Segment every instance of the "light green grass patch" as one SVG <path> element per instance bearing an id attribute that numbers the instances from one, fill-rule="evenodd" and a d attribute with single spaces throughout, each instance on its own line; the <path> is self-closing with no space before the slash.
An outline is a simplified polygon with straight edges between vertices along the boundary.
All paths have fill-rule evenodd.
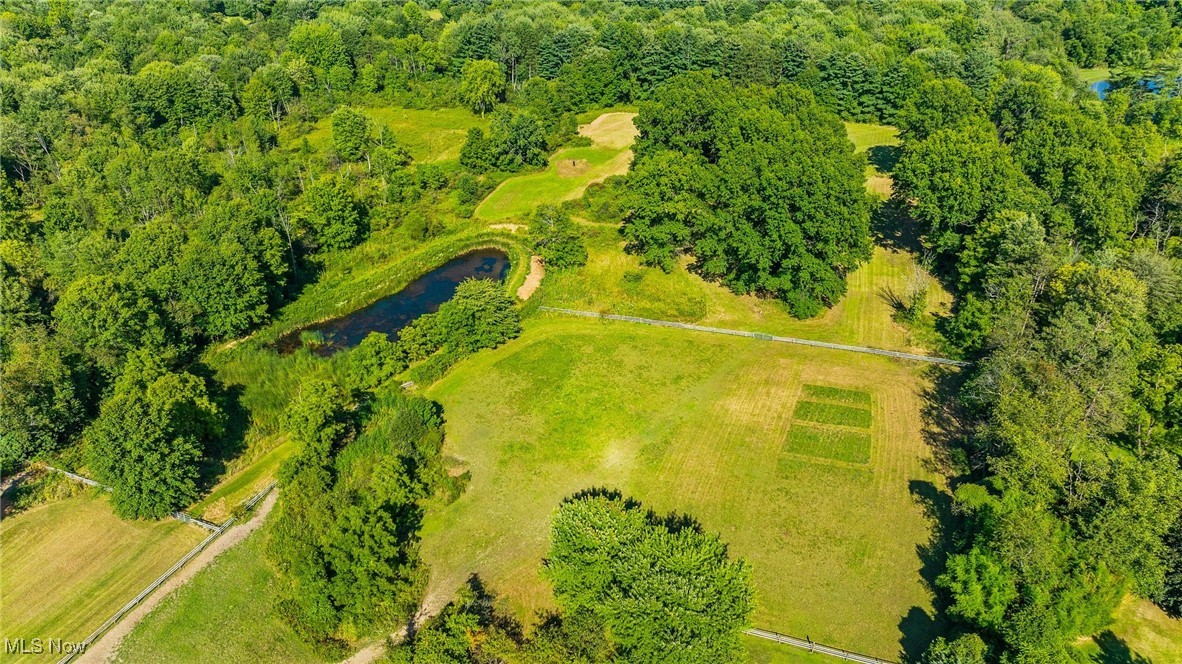
<path id="1" fill-rule="evenodd" d="M 443 603 L 475 572 L 523 621 L 535 620 L 538 611 L 553 607 L 552 591 L 538 572 L 549 545 L 550 517 L 563 498 L 589 486 L 616 488 L 658 512 L 678 511 L 698 519 L 707 531 L 719 533 L 734 555 L 751 562 L 757 596 L 754 625 L 898 660 L 901 624 L 910 612 L 930 612 L 931 595 L 916 571 L 922 566 L 916 548 L 930 539 L 930 521 L 910 491 L 915 485 L 943 485 L 923 464 L 928 452 L 921 433 L 920 398 L 926 384 L 921 368 L 881 358 L 667 328 L 547 315 L 527 319 L 522 338 L 464 360 L 424 393 L 443 404 L 447 420 L 444 453 L 470 474 L 470 486 L 455 502 L 429 510 L 422 532 L 422 555 L 432 571 L 427 604 Z M 828 382 L 873 392 L 876 416 L 890 423 L 876 431 L 874 445 L 883 451 L 872 475 L 861 468 L 783 454 L 800 385 Z"/>
<path id="2" fill-rule="evenodd" d="M 1086 84 L 1090 85 L 1097 82 L 1110 79 L 1111 75 L 1110 71 L 1108 67 L 1101 66 L 1087 69 L 1079 69 L 1078 73 L 1080 80 Z"/>
<path id="3" fill-rule="evenodd" d="M 853 390 L 824 385 L 806 384 L 803 387 L 803 394 L 811 399 L 846 404 L 869 407 L 871 403 L 871 396 L 869 392 L 858 390 Z"/>
<path id="4" fill-rule="evenodd" d="M 55 638 L 78 643 L 204 538 L 207 531 L 172 519 L 160 521 L 124 521 L 115 516 L 105 498 L 97 491 L 34 507 L 0 522 L 0 599 L 0 637 L 11 639 Z M 4 662 L 55 662 L 60 656 L 45 655 L 5 656 Z"/>
<path id="5" fill-rule="evenodd" d="M 428 110 L 381 107 L 364 107 L 359 110 L 373 121 L 376 133 L 377 127 L 384 126 L 390 129 L 399 143 L 407 148 L 413 158 L 421 162 L 434 162 L 459 159 L 460 150 L 470 128 L 477 127 L 487 130 L 490 119 L 472 113 L 466 109 L 454 108 Z M 306 138 L 310 146 L 319 151 L 326 151 L 332 147 L 331 120 L 330 116 L 319 121 L 313 130 L 301 138 Z M 297 137 L 294 141 L 297 145 L 301 139 Z"/>
<path id="6" fill-rule="evenodd" d="M 234 510 L 259 492 L 276 477 L 280 465 L 297 451 L 297 446 L 293 441 L 287 440 L 281 443 L 274 441 L 268 441 L 260 448 L 269 450 L 258 459 L 241 470 L 229 476 L 216 486 L 213 491 L 188 511 L 193 514 L 212 522 L 220 524 L 232 515 Z"/>
<path id="7" fill-rule="evenodd" d="M 797 423 L 790 428 L 786 439 L 785 452 L 807 456 L 858 464 L 870 463 L 871 437 L 869 433 L 842 430 Z"/>
<path id="8" fill-rule="evenodd" d="M 803 400 L 798 402 L 793 415 L 794 419 L 817 423 L 862 428 L 870 428 L 872 419 L 870 411 L 866 409 L 830 403 Z"/>
<path id="9" fill-rule="evenodd" d="M 534 298 L 548 306 L 677 321 L 830 342 L 920 353 L 928 351 L 913 333 L 892 319 L 893 309 L 883 292 L 905 292 L 915 269 L 915 259 L 908 253 L 876 247 L 871 259 L 847 277 L 847 294 L 833 307 L 813 319 L 797 320 L 780 301 L 751 295 L 739 296 L 720 284 L 705 280 L 693 272 L 688 258 L 668 273 L 641 264 L 638 256 L 626 253 L 617 225 L 581 223 L 589 256 L 586 267 L 548 274 Z M 947 312 L 952 297 L 935 282 L 929 293 L 929 311 Z"/>
<path id="10" fill-rule="evenodd" d="M 872 147 L 885 145 L 891 146 L 900 144 L 899 131 L 896 127 L 885 125 L 851 122 L 844 122 L 849 140 L 854 144 L 855 152 L 862 152 Z"/>
<path id="11" fill-rule="evenodd" d="M 1182 620 L 1171 618 L 1150 601 L 1130 595 L 1126 597 L 1114 615 L 1114 623 L 1101 633 L 1079 644 L 1079 650 L 1097 664 L 1162 664 L 1182 661 Z"/>
<path id="12" fill-rule="evenodd" d="M 550 162 L 544 171 L 510 178 L 497 187 L 475 210 L 475 216 L 491 221 L 527 215 L 539 204 L 555 204 L 580 197 L 589 184 L 603 180 L 612 175 L 626 172 L 631 159 L 631 151 L 595 145 L 560 150 L 550 157 Z"/>
<path id="13" fill-rule="evenodd" d="M 276 577 L 264 558 L 264 530 L 259 530 L 218 557 L 191 580 L 168 597 L 127 636 L 119 649 L 116 661 L 122 663 L 171 664 L 210 662 L 257 664 L 322 661 L 274 613 Z"/>

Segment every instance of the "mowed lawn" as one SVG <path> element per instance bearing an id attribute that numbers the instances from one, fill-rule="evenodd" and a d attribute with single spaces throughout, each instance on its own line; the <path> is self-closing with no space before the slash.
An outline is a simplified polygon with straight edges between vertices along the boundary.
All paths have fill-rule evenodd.
<path id="1" fill-rule="evenodd" d="M 704 280 L 690 270 L 688 259 L 669 274 L 655 268 L 642 266 L 637 256 L 623 252 L 624 242 L 615 226 L 603 224 L 583 224 L 589 255 L 585 268 L 547 274 L 540 296 L 543 305 L 668 320 L 894 350 L 925 353 L 924 345 L 905 327 L 893 321 L 890 294 L 905 294 L 916 269 L 914 259 L 908 253 L 876 246 L 872 259 L 847 277 L 847 294 L 833 307 L 814 319 L 798 320 L 777 300 L 752 296 L 738 296 L 720 284 Z M 930 279 L 928 310 L 945 313 L 952 298 Z"/>
<path id="2" fill-rule="evenodd" d="M 613 175 L 627 173 L 633 155 L 629 149 L 637 133 L 632 121 L 636 114 L 627 112 L 614 112 L 601 114 L 592 122 L 579 128 L 579 133 L 591 139 L 593 145 L 561 149 L 551 156 L 545 171 L 510 178 L 497 187 L 475 210 L 476 217 L 492 221 L 528 215 L 538 204 L 556 203 L 580 197 L 588 185 L 601 181 Z"/>
<path id="3" fill-rule="evenodd" d="M 0 637 L 11 639 L 55 638 L 78 643 L 185 554 L 208 534 L 202 529 L 170 519 L 157 522 L 123 521 L 114 515 L 106 499 L 89 493 L 35 507 L 0 522 Z M 4 656 L 6 662 L 56 661 L 61 655 Z"/>
<path id="4" fill-rule="evenodd" d="M 454 108 L 427 110 L 384 107 L 365 107 L 358 110 L 373 120 L 375 128 L 384 126 L 390 129 L 398 142 L 407 148 L 413 158 L 420 162 L 434 162 L 458 159 L 469 128 L 478 127 L 487 130 L 490 119 L 472 113 L 466 109 Z M 327 150 L 332 145 L 331 117 L 326 117 L 317 123 L 316 127 L 304 137 L 314 149 Z M 298 145 L 301 139 L 297 137 L 294 142 Z"/>
<path id="5" fill-rule="evenodd" d="M 169 596 L 126 637 L 118 651 L 116 661 L 132 664 L 149 663 L 171 664 L 208 662 L 257 664 L 323 661 L 288 627 L 280 621 L 273 611 L 276 576 L 265 560 L 263 533 L 261 529 L 221 555 L 186 584 Z"/>
<path id="6" fill-rule="evenodd" d="M 444 405 L 447 422 L 445 452 L 471 473 L 471 486 L 454 504 L 429 513 L 423 532 L 423 556 L 433 569 L 428 605 L 441 605 L 471 573 L 477 573 L 525 620 L 551 605 L 551 592 L 538 573 L 548 547 L 549 517 L 564 497 L 590 486 L 616 487 L 656 511 L 688 513 L 729 543 L 732 553 L 751 561 L 757 594 L 755 625 L 895 660 L 905 638 L 911 651 L 937 633 L 918 550 L 929 543 L 932 525 L 919 497 L 938 494 L 943 480 L 924 468 L 928 453 L 920 414 L 926 382 L 923 368 L 878 357 L 642 325 L 547 316 L 531 319 L 520 339 L 465 361 L 426 393 Z M 871 423 L 842 414 L 840 426 L 868 433 L 867 462 L 852 462 L 839 455 L 789 446 L 798 402 L 826 399 L 817 388 L 840 388 L 859 397 Z"/>

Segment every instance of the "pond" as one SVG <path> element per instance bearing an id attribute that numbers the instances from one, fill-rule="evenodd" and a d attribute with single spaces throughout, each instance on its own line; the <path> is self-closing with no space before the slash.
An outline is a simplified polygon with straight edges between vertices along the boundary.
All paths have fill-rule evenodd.
<path id="1" fill-rule="evenodd" d="M 436 312 L 443 303 L 452 298 L 459 284 L 467 278 L 494 279 L 503 281 L 509 272 L 510 264 L 507 254 L 497 249 L 480 249 L 462 255 L 419 277 L 400 291 L 352 313 L 284 334 L 275 345 L 280 354 L 288 354 L 299 348 L 305 335 L 315 334 L 322 339 L 312 349 L 319 355 L 329 355 L 340 350 L 356 347 L 370 332 L 381 332 L 391 337 L 423 314 Z"/>

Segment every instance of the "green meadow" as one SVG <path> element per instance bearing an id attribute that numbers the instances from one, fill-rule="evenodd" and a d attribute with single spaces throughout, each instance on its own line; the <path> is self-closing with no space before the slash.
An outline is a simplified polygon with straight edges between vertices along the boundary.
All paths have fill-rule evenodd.
<path id="1" fill-rule="evenodd" d="M 471 573 L 478 573 L 523 621 L 552 606 L 549 588 L 538 572 L 548 546 L 548 517 L 566 495 L 587 487 L 614 487 L 660 512 L 675 511 L 693 516 L 753 564 L 757 594 L 755 625 L 897 660 L 905 643 L 925 642 L 937 633 L 917 551 L 929 543 L 932 524 L 923 506 L 923 497 L 941 492 L 942 479 L 928 470 L 920 407 L 928 384 L 924 368 L 874 357 L 673 329 L 545 315 L 530 319 L 520 339 L 465 361 L 426 392 L 444 405 L 447 420 L 445 453 L 473 477 L 468 490 L 455 503 L 429 513 L 423 531 L 423 555 L 433 570 L 428 605 L 442 603 Z M 867 411 L 873 419 L 874 443 L 860 468 L 826 450 L 790 449 L 790 435 L 806 383 L 873 395 Z"/>

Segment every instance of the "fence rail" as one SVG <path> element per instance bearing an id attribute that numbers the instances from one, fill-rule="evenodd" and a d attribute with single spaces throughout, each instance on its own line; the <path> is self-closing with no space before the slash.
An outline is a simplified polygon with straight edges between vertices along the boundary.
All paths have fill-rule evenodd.
<path id="1" fill-rule="evenodd" d="M 812 652 L 827 655 L 861 664 L 895 664 L 892 662 L 826 645 L 766 630 L 754 628 L 745 631 L 749 635 L 808 650 Z"/>
<path id="2" fill-rule="evenodd" d="M 661 320 L 552 307 L 540 306 L 539 310 L 575 316 L 632 322 L 650 325 L 684 329 L 710 333 L 744 337 L 770 341 L 890 357 L 907 360 L 960 367 L 969 366 L 967 362 L 947 358 L 866 347 L 840 344 L 754 332 L 705 326 Z"/>
<path id="3" fill-rule="evenodd" d="M 205 549 L 214 540 L 222 534 L 236 522 L 237 517 L 232 516 L 220 526 L 215 527 L 216 529 L 148 586 L 128 602 L 109 618 L 72 651 L 59 660 L 57 664 L 67 664 L 80 655 L 103 634 L 116 624 L 148 596 L 163 584 L 186 564 Z M 250 510 L 277 485 L 272 481 L 257 494 L 244 504 L 244 512 Z"/>
<path id="4" fill-rule="evenodd" d="M 170 513 L 170 516 L 180 521 L 194 525 L 211 531 L 215 531 L 221 526 L 184 512 L 178 511 Z M 109 492 L 113 491 L 112 487 L 104 485 L 92 479 L 61 469 L 45 464 L 44 467 L 49 470 L 62 474 L 74 480 L 90 486 L 99 488 Z"/>

